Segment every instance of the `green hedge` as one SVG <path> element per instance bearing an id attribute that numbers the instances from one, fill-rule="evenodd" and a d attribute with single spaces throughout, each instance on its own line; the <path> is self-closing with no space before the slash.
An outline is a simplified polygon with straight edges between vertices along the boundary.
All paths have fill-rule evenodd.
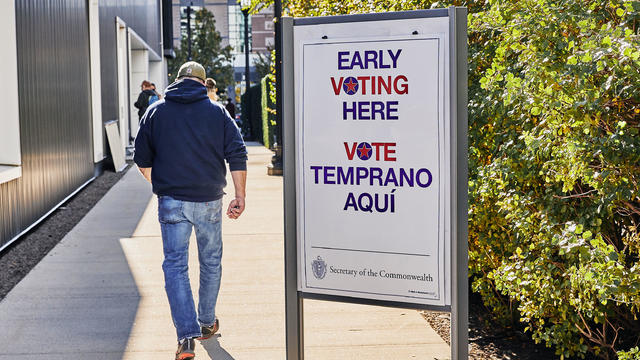
<path id="1" fill-rule="evenodd" d="M 242 128 L 247 140 L 250 140 L 262 142 L 267 148 L 271 148 L 275 140 L 275 114 L 273 110 L 275 106 L 271 97 L 270 92 L 273 86 L 272 82 L 269 80 L 269 76 L 265 76 L 260 83 L 250 88 L 249 91 L 241 96 L 242 112 L 241 116 L 242 122 Z"/>
<path id="2" fill-rule="evenodd" d="M 259 141 L 261 142 L 263 138 L 262 131 L 262 104 L 261 96 L 262 94 L 261 83 L 253 86 L 241 96 L 241 101 L 242 111 L 241 115 L 242 123 L 242 129 L 245 136 L 245 140 Z"/>
<path id="3" fill-rule="evenodd" d="M 261 96 L 262 118 L 263 139 L 263 143 L 267 148 L 271 148 L 276 140 L 275 137 L 275 114 L 273 110 L 275 106 L 270 95 L 270 92 L 274 84 L 270 81 L 269 76 L 265 76 L 261 82 Z"/>
<path id="4" fill-rule="evenodd" d="M 475 1 L 367 0 L 319 1 L 290 0 L 287 7 L 289 14 L 294 17 L 409 10 L 461 5 L 469 7 L 469 260 L 472 289 L 480 294 L 499 320 L 505 324 L 521 321 L 535 340 L 554 347 L 561 358 L 583 357 L 590 352 L 604 358 L 638 359 L 640 296 L 640 44 L 640 5 L 638 1 L 550 0 L 489 0 Z"/>

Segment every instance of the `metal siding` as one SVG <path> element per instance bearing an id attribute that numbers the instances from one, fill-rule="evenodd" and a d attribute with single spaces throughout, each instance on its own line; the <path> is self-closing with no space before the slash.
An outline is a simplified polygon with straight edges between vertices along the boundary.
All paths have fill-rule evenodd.
<path id="1" fill-rule="evenodd" d="M 85 0 L 48 1 L 42 0 L 16 0 L 18 80 L 22 167 L 22 176 L 18 179 L 0 185 L 0 247 L 31 225 L 93 176 L 92 135 L 91 131 L 88 14 Z"/>
<path id="2" fill-rule="evenodd" d="M 162 0 L 162 13 L 161 11 L 162 18 L 162 22 L 163 46 L 167 53 L 171 52 L 173 49 L 173 9 L 172 5 L 171 0 Z"/>
<path id="3" fill-rule="evenodd" d="M 116 37 L 116 17 L 120 18 L 144 40 L 158 55 L 162 56 L 162 32 L 160 28 L 160 18 L 161 0 L 101 0 L 99 9 L 100 25 L 101 76 L 102 86 L 102 116 L 104 122 L 117 119 L 118 111 Z"/>

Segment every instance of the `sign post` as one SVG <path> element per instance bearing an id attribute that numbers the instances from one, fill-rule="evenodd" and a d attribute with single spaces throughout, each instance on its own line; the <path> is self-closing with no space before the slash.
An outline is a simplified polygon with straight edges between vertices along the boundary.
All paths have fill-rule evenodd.
<path id="1" fill-rule="evenodd" d="M 467 82 L 466 8 L 447 9 L 313 18 L 282 18 L 282 78 L 284 141 L 286 334 L 288 360 L 303 360 L 303 298 L 317 299 L 451 312 L 452 359 L 468 358 L 467 229 Z"/>

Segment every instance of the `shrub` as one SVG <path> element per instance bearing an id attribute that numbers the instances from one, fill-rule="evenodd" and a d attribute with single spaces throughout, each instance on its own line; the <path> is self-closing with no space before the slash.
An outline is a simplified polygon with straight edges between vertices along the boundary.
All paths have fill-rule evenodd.
<path id="1" fill-rule="evenodd" d="M 262 115 L 261 98 L 262 91 L 261 88 L 261 83 L 253 86 L 241 96 L 241 108 L 242 130 L 246 140 L 263 141 Z"/>
<path id="2" fill-rule="evenodd" d="M 561 357 L 582 356 L 589 351 L 609 359 L 620 349 L 637 343 L 640 324 L 636 319 L 640 305 L 640 238 L 637 231 L 640 218 L 640 144 L 639 131 L 640 51 L 637 31 L 638 5 L 627 2 L 529 0 L 516 2 L 490 2 L 487 8 L 470 16 L 470 71 L 479 84 L 470 85 L 470 263 L 474 289 L 504 318 L 517 306 L 517 314 L 535 339 L 555 346 Z"/>
<path id="3" fill-rule="evenodd" d="M 274 86 L 269 76 L 265 76 L 261 81 L 261 101 L 262 115 L 263 143 L 265 147 L 270 148 L 274 145 L 276 136 L 275 131 L 275 127 L 276 123 L 274 110 L 275 106 L 270 95 L 271 92 Z"/>
<path id="4" fill-rule="evenodd" d="M 473 290 L 480 294 L 502 324 L 520 320 L 535 340 L 554 347 L 561 358 L 583 357 L 589 352 L 605 358 L 637 359 L 640 326 L 637 316 L 640 309 L 640 139 L 640 43 L 638 33 L 640 5 L 638 1 L 550 0 L 495 0 L 439 2 L 420 0 L 370 0 L 318 1 L 290 0 L 286 11 L 293 16 L 312 16 L 421 9 L 465 4 L 469 9 L 469 264 Z M 255 7 L 266 2 L 254 0 Z"/>

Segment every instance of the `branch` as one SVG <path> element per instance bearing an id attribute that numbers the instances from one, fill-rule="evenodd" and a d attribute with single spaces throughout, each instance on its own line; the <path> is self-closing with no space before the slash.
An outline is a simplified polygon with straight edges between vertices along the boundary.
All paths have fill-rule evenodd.
<path id="1" fill-rule="evenodd" d="M 561 199 L 584 198 L 585 197 L 591 197 L 593 196 L 588 194 L 590 194 L 598 191 L 595 189 L 593 189 L 583 193 L 565 196 L 563 196 L 553 195 L 554 198 Z"/>

